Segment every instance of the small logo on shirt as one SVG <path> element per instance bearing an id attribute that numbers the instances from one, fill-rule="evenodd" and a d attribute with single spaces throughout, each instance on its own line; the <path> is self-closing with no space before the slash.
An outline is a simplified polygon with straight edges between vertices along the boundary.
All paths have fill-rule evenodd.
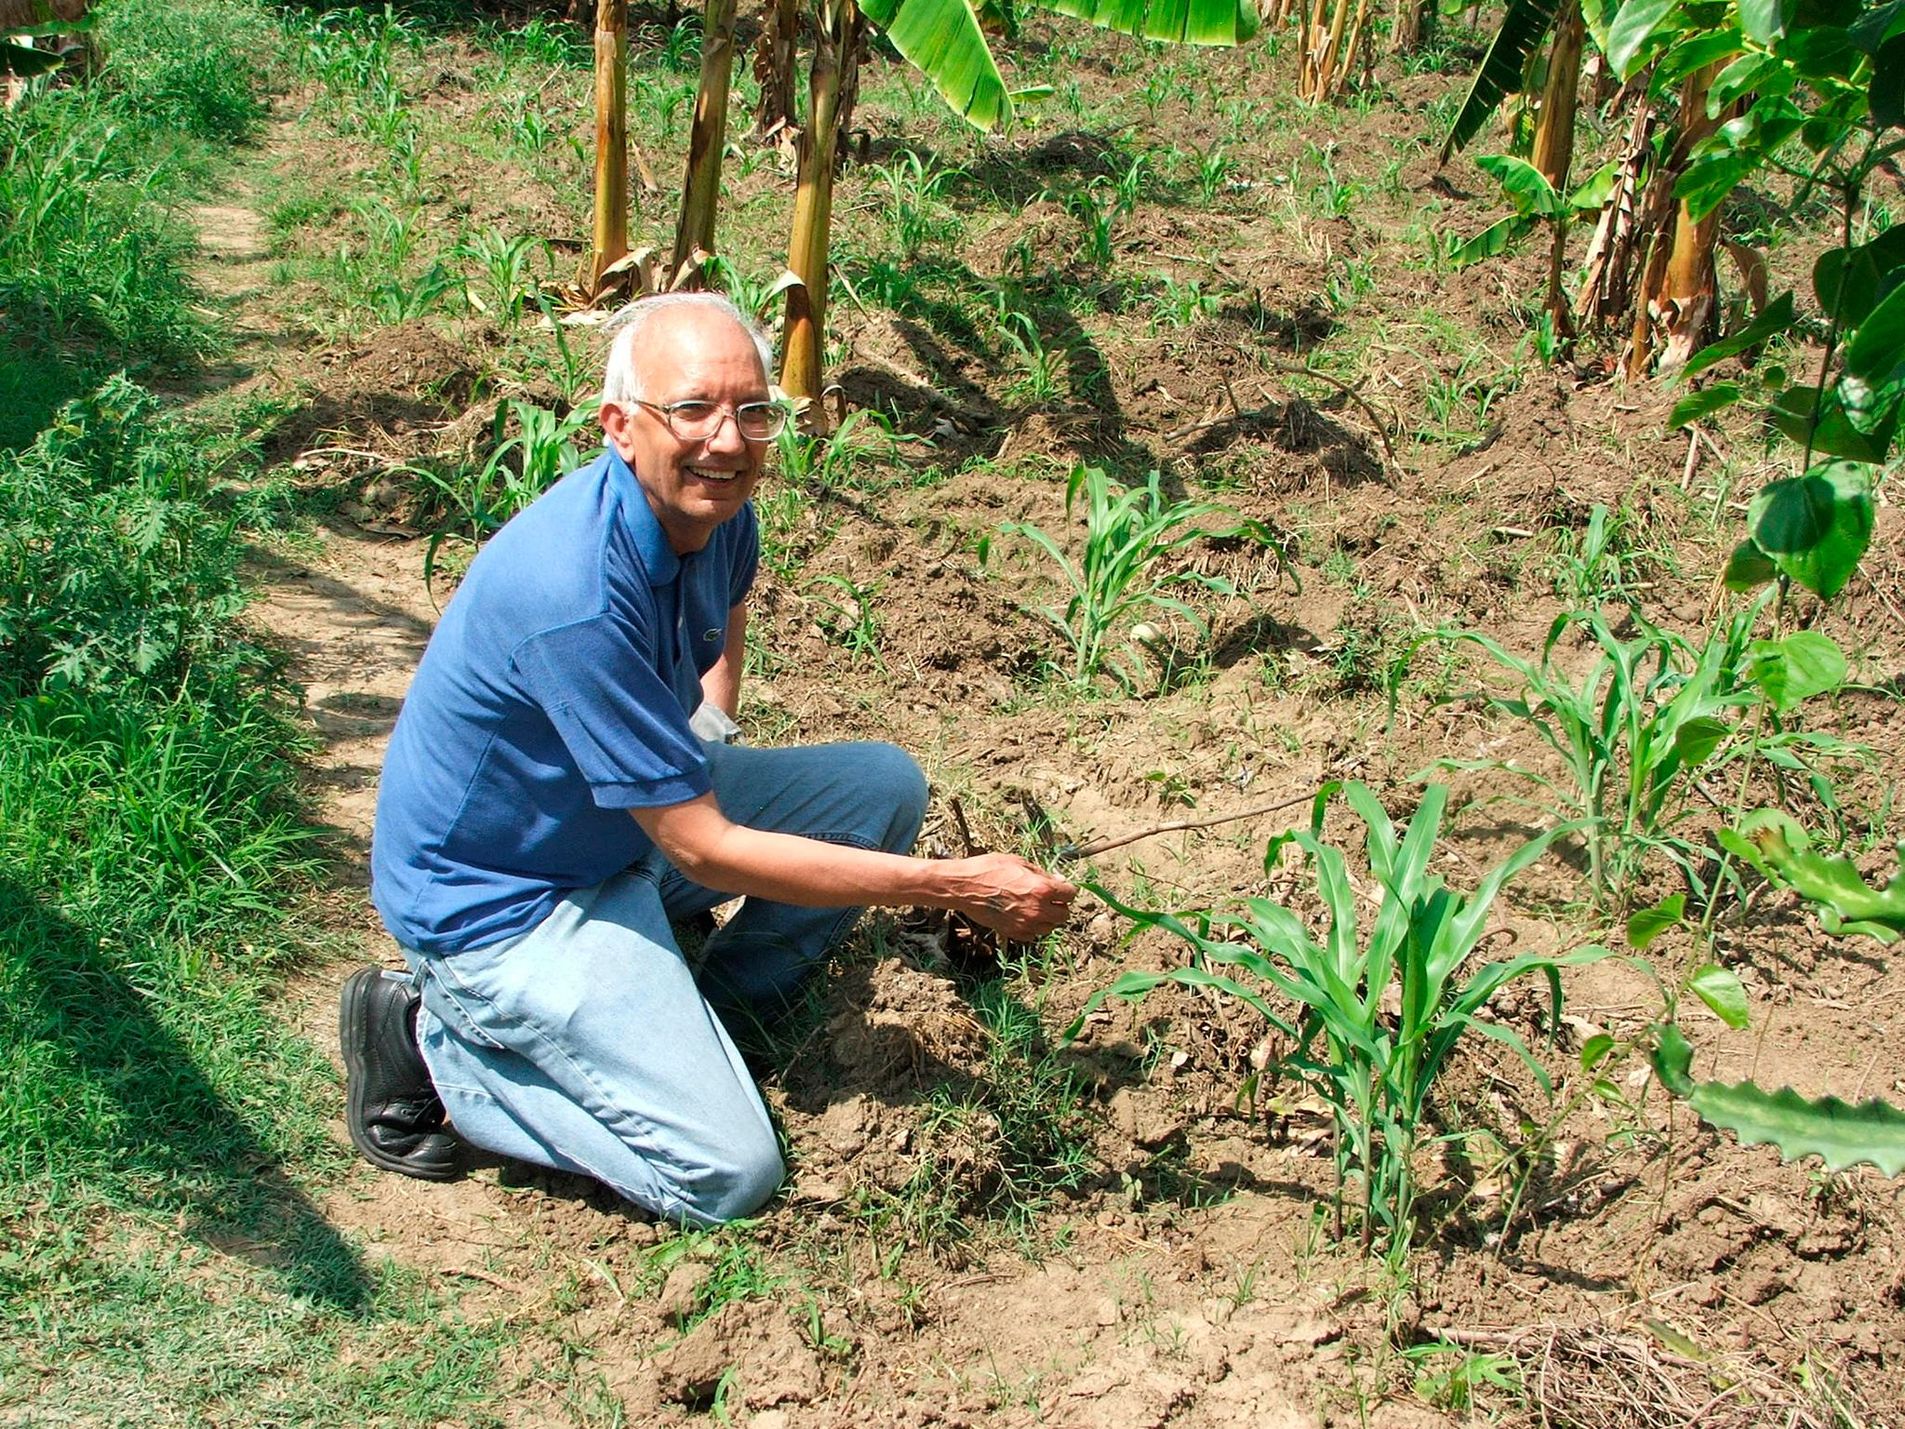
<path id="1" fill-rule="evenodd" d="M 703 641 L 711 643 L 716 641 L 720 638 L 721 632 L 719 628 L 710 628 L 703 633 Z"/>

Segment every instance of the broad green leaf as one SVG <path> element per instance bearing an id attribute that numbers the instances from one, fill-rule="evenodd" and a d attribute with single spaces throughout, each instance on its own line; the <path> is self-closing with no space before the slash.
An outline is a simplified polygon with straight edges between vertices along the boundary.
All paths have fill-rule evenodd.
<path id="1" fill-rule="evenodd" d="M 1837 318 L 1845 329 L 1856 329 L 1884 296 L 1905 283 L 1905 226 L 1887 229 L 1867 244 L 1829 250 L 1814 264 L 1813 291 L 1827 316 Z"/>
<path id="2" fill-rule="evenodd" d="M 1886 40 L 1905 34 L 1905 0 L 1892 0 L 1892 3 L 1877 6 L 1851 24 L 1848 33 L 1853 43 L 1868 54 L 1875 53 Z"/>
<path id="3" fill-rule="evenodd" d="M 1738 29 L 1727 27 L 1716 31 L 1690 30 L 1677 40 L 1672 41 L 1656 62 L 1650 85 L 1657 94 L 1666 86 L 1677 85 L 1690 74 L 1738 54 L 1742 47 L 1742 40 Z M 1710 107 L 1709 113 L 1716 116 L 1721 111 Z"/>
<path id="4" fill-rule="evenodd" d="M 1637 60 L 1661 23 L 1680 0 L 1627 0 L 1617 13 L 1609 32 L 1607 52 L 1607 61 L 1622 81 L 1630 79 L 1638 67 Z"/>
<path id="5" fill-rule="evenodd" d="M 1756 318 L 1745 327 L 1723 339 L 1696 351 L 1682 370 L 1682 375 L 1688 379 L 1718 362 L 1760 345 L 1773 336 L 1788 331 L 1795 322 L 1794 293 L 1788 291 L 1769 301 Z M 1680 419 L 1674 418 L 1673 425 L 1681 425 Z"/>
<path id="6" fill-rule="evenodd" d="M 1873 57 L 1871 78 L 1869 86 L 1869 109 L 1874 123 L 1880 128 L 1905 126 L 1905 36 L 1895 36 L 1884 43 Z"/>
<path id="7" fill-rule="evenodd" d="M 1761 46 L 1769 46 L 1786 31 L 1782 0 L 1741 0 L 1738 7 L 1743 30 L 1748 37 Z"/>
<path id="8" fill-rule="evenodd" d="M 1705 762 L 1732 731 L 1733 727 L 1726 722 L 1710 716 L 1698 716 L 1688 720 L 1674 731 L 1673 748 L 1684 764 L 1690 768 Z"/>
<path id="9" fill-rule="evenodd" d="M 0 75 L 11 75 L 23 78 L 52 71 L 63 63 L 63 56 L 54 50 L 41 49 L 0 39 Z"/>
<path id="10" fill-rule="evenodd" d="M 1778 640 L 1754 640 L 1747 649 L 1747 672 L 1779 714 L 1786 715 L 1810 697 L 1838 688 L 1844 681 L 1849 667 L 1841 650 L 1831 638 L 1817 631 L 1800 631 Z"/>
<path id="11" fill-rule="evenodd" d="M 1743 592 L 1771 582 L 1778 574 L 1778 568 L 1750 537 L 1738 543 L 1729 557 L 1722 578 L 1727 589 L 1734 592 Z"/>
<path id="12" fill-rule="evenodd" d="M 975 14 L 965 0 L 861 0 L 862 13 L 883 32 L 896 49 L 927 78 L 953 112 L 981 129 L 992 130 L 1009 112 L 1010 103 L 1001 74 Z"/>
<path id="13" fill-rule="evenodd" d="M 1809 447 L 1814 453 L 1860 463 L 1877 463 L 1885 458 L 1886 441 L 1882 434 L 1861 433 L 1830 395 L 1824 410 L 1820 412 L 1818 391 L 1815 387 L 1795 385 L 1785 389 L 1774 398 L 1766 410 L 1769 420 L 1795 443 Z"/>
<path id="14" fill-rule="evenodd" d="M 1677 1096 L 1686 1097 L 1692 1092 L 1694 1085 L 1691 1075 L 1692 1048 L 1677 1026 L 1671 1023 L 1655 1026 L 1651 1061 L 1657 1076 L 1668 1091 Z"/>
<path id="15" fill-rule="evenodd" d="M 1882 890 L 1871 889 L 1850 859 L 1842 856 L 1827 857 L 1814 851 L 1805 830 L 1790 816 L 1776 810 L 1759 810 L 1742 820 L 1739 831 L 1758 850 L 1757 866 L 1816 906 L 1823 928 L 1836 936 L 1861 933 L 1890 944 L 1905 935 L 1905 847 L 1900 850 L 1901 869 Z"/>
<path id="16" fill-rule="evenodd" d="M 1509 248 L 1511 244 L 1533 228 L 1538 220 L 1522 214 L 1510 214 L 1449 250 L 1449 259 L 1455 267 L 1465 267 L 1486 259 L 1498 256 Z"/>
<path id="17" fill-rule="evenodd" d="M 1584 1042 L 1579 1055 L 1580 1064 L 1584 1072 L 1591 1072 L 1608 1057 L 1614 1047 L 1614 1037 L 1605 1033 L 1599 1033 L 1591 1036 Z"/>
<path id="18" fill-rule="evenodd" d="M 1440 151 L 1441 164 L 1477 134 L 1507 94 L 1518 92 L 1529 57 L 1549 33 L 1561 0 L 1508 0 L 1507 10 Z"/>
<path id="19" fill-rule="evenodd" d="M 1741 385 L 1735 382 L 1719 382 L 1692 393 L 1676 402 L 1669 414 L 1668 423 L 1669 428 L 1681 428 L 1733 405 L 1744 395 Z"/>
<path id="20" fill-rule="evenodd" d="M 1625 930 L 1628 944 L 1637 950 L 1644 950 L 1662 934 L 1680 922 L 1684 916 L 1686 897 L 1685 893 L 1677 893 L 1648 908 L 1637 911 L 1627 919 Z"/>
<path id="21" fill-rule="evenodd" d="M 1857 333 L 1845 349 L 1844 364 L 1846 372 L 1872 379 L 1883 379 L 1905 360 L 1905 285 L 1892 290 L 1859 324 Z"/>
<path id="22" fill-rule="evenodd" d="M 1736 974 L 1717 964 L 1706 964 L 1696 970 L 1689 979 L 1688 987 L 1718 1017 L 1735 1031 L 1745 1028 L 1750 1020 L 1750 1006 L 1745 990 Z"/>
<path id="23" fill-rule="evenodd" d="M 1797 83 L 1797 76 L 1776 57 L 1759 53 L 1747 53 L 1733 60 L 1714 80 L 1708 91 L 1708 116 L 1717 117 L 1736 101 L 1753 93 L 1789 94 Z"/>
<path id="24" fill-rule="evenodd" d="M 1477 166 L 1497 180 L 1517 212 L 1525 215 L 1554 216 L 1565 211 L 1566 206 L 1547 179 L 1534 165 L 1513 155 L 1482 155 L 1475 160 Z"/>
<path id="25" fill-rule="evenodd" d="M 1749 507 L 1748 524 L 1752 539 L 1772 563 L 1793 580 L 1826 600 L 1837 594 L 1850 579 L 1869 542 L 1874 523 L 1874 510 L 1866 467 L 1856 462 L 1833 461 L 1819 464 L 1801 476 L 1774 481 L 1756 495 Z"/>
<path id="26" fill-rule="evenodd" d="M 1261 23 L 1255 5 L 1237 0 L 1033 0 L 1034 5 L 1085 21 L 1097 27 L 1115 30 L 1135 37 L 1172 43 L 1233 46 L 1253 37 Z"/>
<path id="27" fill-rule="evenodd" d="M 1886 1175 L 1896 1177 L 1905 1171 L 1905 1113 L 1876 1098 L 1854 1105 L 1832 1096 L 1809 1101 L 1790 1088 L 1768 1093 L 1749 1081 L 1731 1085 L 1716 1082 L 1696 1083 L 1686 1100 L 1705 1121 L 1734 1132 L 1744 1145 L 1773 1144 L 1787 1161 L 1818 1154 L 1829 1170 L 1840 1170 L 1862 1163 L 1872 1164 Z"/>

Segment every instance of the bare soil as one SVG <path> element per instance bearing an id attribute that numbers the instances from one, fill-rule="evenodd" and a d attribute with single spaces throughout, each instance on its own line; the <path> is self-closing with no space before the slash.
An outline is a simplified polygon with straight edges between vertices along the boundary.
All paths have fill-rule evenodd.
<path id="1" fill-rule="evenodd" d="M 712 1243 L 667 1266 L 654 1253 L 667 1234 L 584 1183 L 493 1164 L 439 1187 L 358 1169 L 323 1208 L 368 1250 L 422 1270 L 471 1317 L 507 1318 L 521 1334 L 503 1383 L 513 1424 L 580 1421 L 547 1367 L 581 1357 L 635 1424 L 690 1418 L 717 1402 L 751 1425 L 1431 1425 L 1463 1417 L 1429 1406 L 1401 1349 L 1436 1337 L 1517 1359 L 1529 1389 L 1506 1412 L 1555 1424 L 1811 1423 L 1898 1424 L 1905 1399 L 1905 1232 L 1898 1185 L 1867 1169 L 1832 1176 L 1705 1130 L 1622 1063 L 1628 1107 L 1585 1096 L 1575 1055 L 1591 1028 L 1632 1035 L 1660 1011 L 1648 981 L 1613 962 L 1568 977 L 1566 1029 L 1546 1057 L 1567 1113 L 1524 1178 L 1472 1156 L 1484 1130 L 1515 1146 L 1553 1112 L 1508 1050 L 1477 1038 L 1437 1105 L 1443 1129 L 1469 1131 L 1426 1168 L 1435 1229 L 1400 1280 L 1328 1237 L 1333 1186 L 1327 1118 L 1316 1105 L 1239 1109 L 1264 1029 L 1239 1008 L 1185 992 L 1105 1009 L 1062 1056 L 1085 1084 L 1090 1175 L 1013 1232 L 968 1210 L 965 1233 L 923 1238 L 868 1213 L 931 1162 L 955 1186 L 996 1183 L 998 1145 L 949 1142 L 926 1113 L 931 1091 L 984 1081 L 990 1044 L 959 974 L 900 925 L 879 918 L 840 961 L 813 1034 L 764 1075 L 795 1166 L 787 1189 L 747 1234 L 783 1282 L 701 1313 L 719 1251 Z M 1398 353 L 1363 390 L 1401 452 L 1391 461 L 1367 410 L 1266 370 L 1252 355 L 1264 326 L 1298 361 L 1334 328 L 1317 290 L 1345 253 L 1378 264 L 1374 304 L 1396 319 L 1430 305 L 1511 348 L 1534 261 L 1449 275 L 1407 269 L 1390 223 L 1304 218 L 1293 232 L 1244 203 L 1139 210 L 1120 234 L 1123 255 L 1221 252 L 1221 278 L 1258 293 L 1258 318 L 1224 309 L 1182 330 L 1106 313 L 1085 323 L 1103 394 L 1017 411 L 986 360 L 948 350 L 890 312 L 837 311 L 848 400 L 898 408 L 900 443 L 877 484 L 836 494 L 802 531 L 798 573 L 764 570 L 755 601 L 770 666 L 746 691 L 750 738 L 782 742 L 878 735 L 918 754 L 941 794 L 928 842 L 956 849 L 955 795 L 983 842 L 1048 846 L 1312 792 L 1325 778 L 1365 779 L 1400 814 L 1415 804 L 1411 775 L 1438 756 L 1540 755 L 1469 700 L 1438 701 L 1426 655 L 1391 724 L 1371 668 L 1386 621 L 1462 624 L 1532 655 L 1561 604 L 1548 571 L 1557 531 L 1580 531 L 1596 503 L 1628 511 L 1656 618 L 1686 630 L 1705 620 L 1737 506 L 1714 497 L 1715 455 L 1664 431 L 1662 395 L 1535 363 L 1462 450 L 1412 443 L 1428 359 Z M 343 493 L 312 548 L 260 558 L 258 618 L 289 654 L 314 735 L 311 792 L 339 850 L 327 914 L 363 960 L 396 960 L 365 898 L 365 860 L 382 747 L 435 617 L 412 493 L 389 470 L 487 421 L 482 330 L 413 322 L 354 341 L 277 348 L 248 381 L 300 399 L 268 448 L 311 488 Z M 1034 608 L 1054 595 L 1049 572 L 996 532 L 1007 521 L 1066 530 L 1062 477 L 1072 462 L 1137 453 L 1285 533 L 1297 587 L 1261 554 L 1212 542 L 1194 556 L 1247 592 L 1213 604 L 1209 674 L 1142 697 L 1055 698 L 1041 671 L 1059 653 Z M 1750 1036 L 1689 1016 L 1701 1073 L 1853 1097 L 1905 1092 L 1905 976 L 1877 943 L 1823 938 L 1803 911 L 1769 898 L 1722 945 L 1755 999 Z M 1264 891 L 1263 840 L 1302 813 L 1140 842 L 1100 861 L 1107 886 L 1184 906 Z M 1905 523 L 1887 506 L 1862 577 L 1816 624 L 1856 654 L 1863 681 L 1894 690 L 1905 661 Z M 1174 966 L 1182 950 L 1161 940 L 1122 941 L 1123 922 L 1086 899 L 1036 989 L 1048 1041 L 1120 968 Z M 1537 871 L 1501 910 L 1491 952 L 1567 949 L 1597 938 L 1576 877 L 1559 864 Z M 1890 693 L 1852 693 L 1824 721 L 1878 751 L 1839 791 L 1856 819 L 1883 820 L 1901 747 Z M 830 573 L 876 593 L 880 659 L 856 658 L 830 633 L 814 579 Z M 1443 871 L 1469 887 L 1520 832 L 1479 802 L 1458 822 Z M 997 272 L 1008 242 L 1071 230 L 1050 201 L 1032 201 L 963 255 L 976 272 Z M 221 211 L 207 257 L 242 313 L 259 299 L 236 265 L 261 259 L 244 219 Z M 288 989 L 287 1014 L 330 1049 L 338 965 Z M 1302 146 L 1282 129 L 1233 139 L 1242 175 L 1267 186 Z M 1379 107 L 1337 151 L 1345 174 L 1420 116 Z M 1489 212 L 1481 182 L 1465 208 L 1423 160 L 1402 175 L 1408 202 L 1439 195 L 1471 229 Z M 1088 165 L 1090 135 L 1018 139 L 1024 164 Z M 1737 503 L 1767 470 L 1743 435 L 1725 470 Z M 1157 124 L 1208 139 L 1215 116 L 1167 107 Z M 1512 989 L 1491 1014 L 1527 1031 L 1539 1009 Z M 1396 82 L 1405 111 L 1451 81 L 1422 75 Z M 1670 938 L 1653 955 L 1673 969 L 1695 954 Z M 942 479 L 907 482 L 929 460 Z"/>

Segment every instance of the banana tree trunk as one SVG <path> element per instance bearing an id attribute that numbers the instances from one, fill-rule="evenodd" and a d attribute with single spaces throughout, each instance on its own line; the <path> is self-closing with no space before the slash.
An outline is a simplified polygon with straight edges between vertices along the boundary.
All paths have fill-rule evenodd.
<path id="1" fill-rule="evenodd" d="M 797 185 L 787 268 L 800 280 L 787 290 L 780 386 L 792 400 L 801 405 L 810 426 L 824 426 L 825 416 L 819 403 L 828 273 L 828 250 L 832 197 L 843 91 L 850 92 L 850 71 L 857 62 L 864 22 L 853 0 L 834 0 L 816 18 L 815 41 L 809 87 L 809 120 L 800 137 Z"/>
<path id="2" fill-rule="evenodd" d="M 1397 0 L 1394 7 L 1391 49 L 1392 53 L 1404 55 L 1416 52 L 1431 38 L 1437 12 L 1432 0 Z"/>
<path id="3" fill-rule="evenodd" d="M 1680 129 L 1669 158 L 1650 184 L 1659 214 L 1672 213 L 1671 235 L 1663 240 L 1664 222 L 1657 230 L 1636 305 L 1624 373 L 1634 379 L 1655 365 L 1662 373 L 1678 370 L 1701 344 L 1716 310 L 1714 251 L 1722 209 L 1695 220 L 1686 201 L 1672 199 L 1672 191 L 1686 166 L 1691 150 L 1733 115 L 1736 105 L 1713 117 L 1707 114 L 1707 93 L 1723 65 L 1719 61 L 1694 72 L 1683 83 L 1679 113 Z"/>
<path id="4" fill-rule="evenodd" d="M 626 124 L 627 0 L 598 0 L 594 35 L 596 136 L 594 225 L 588 284 L 592 292 L 606 269 L 628 253 L 628 149 Z"/>
<path id="5" fill-rule="evenodd" d="M 677 277 L 699 252 L 712 253 L 726 135 L 726 121 L 733 65 L 736 0 L 707 0 L 703 20 L 701 68 L 672 259 Z"/>
<path id="6" fill-rule="evenodd" d="M 1531 161 L 1557 192 L 1565 194 L 1568 186 L 1574 140 L 1582 50 L 1585 42 L 1585 23 L 1578 0 L 1568 0 L 1556 23 L 1555 37 L 1550 54 L 1547 80 L 1533 141 Z M 1561 281 L 1565 264 L 1569 219 L 1564 213 L 1553 218 L 1546 300 L 1546 306 L 1557 333 L 1566 333 L 1570 326 L 1569 308 L 1563 296 Z"/>
<path id="7" fill-rule="evenodd" d="M 800 12 L 797 0 L 764 0 L 761 31 L 756 43 L 753 70 L 760 89 L 755 135 L 763 140 L 796 132 L 799 126 L 794 74 Z"/>
<path id="8" fill-rule="evenodd" d="M 1585 24 L 1579 4 L 1569 0 L 1556 23 L 1554 40 L 1550 54 L 1547 79 L 1533 140 L 1531 162 L 1559 192 L 1567 186 L 1575 134 L 1578 88 L 1585 37 Z"/>

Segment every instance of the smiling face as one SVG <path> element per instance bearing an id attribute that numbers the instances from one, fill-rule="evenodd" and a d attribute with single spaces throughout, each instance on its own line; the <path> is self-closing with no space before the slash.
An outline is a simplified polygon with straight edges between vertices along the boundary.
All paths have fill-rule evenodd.
<path id="1" fill-rule="evenodd" d="M 678 555 L 703 549 L 717 527 L 737 514 L 754 490 L 763 466 L 767 444 L 745 441 L 732 419 L 723 420 L 713 434 L 697 441 L 678 439 L 656 407 L 689 400 L 710 401 L 729 409 L 770 398 L 768 382 L 752 339 L 721 312 L 684 307 L 656 314 L 643 331 L 641 347 L 633 359 L 638 393 L 649 406 L 608 401 L 601 407 L 601 423 L 610 442 L 634 472 L 660 525 Z"/>

